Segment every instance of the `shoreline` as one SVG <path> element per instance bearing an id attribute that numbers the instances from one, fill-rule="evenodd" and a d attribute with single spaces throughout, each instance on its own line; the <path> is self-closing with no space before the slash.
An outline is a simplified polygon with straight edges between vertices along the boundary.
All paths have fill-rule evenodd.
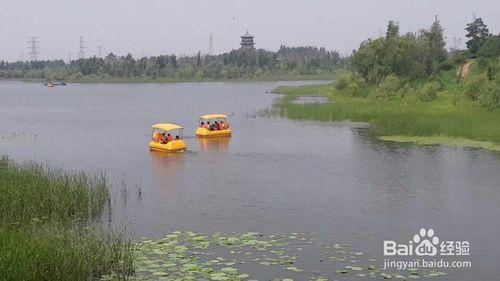
<path id="1" fill-rule="evenodd" d="M 224 82 L 266 82 L 289 81 L 332 81 L 332 75 L 310 76 L 276 76 L 256 78 L 221 79 L 155 79 L 94 79 L 64 80 L 60 80 L 72 84 L 149 84 L 163 84 L 186 83 Z M 0 82 L 5 81 L 7 82 L 14 81 L 32 83 L 43 83 L 48 80 L 57 80 L 59 79 L 31 79 L 9 78 L 0 78 Z"/>
<path id="2" fill-rule="evenodd" d="M 283 95 L 282 99 L 275 104 L 275 108 L 282 117 L 299 120 L 312 120 L 332 122 L 341 122 L 347 120 L 355 122 L 366 122 L 370 124 L 370 129 L 379 140 L 403 143 L 413 143 L 419 145 L 446 145 L 452 147 L 471 147 L 485 149 L 491 151 L 500 151 L 500 115 L 498 110 L 487 110 L 472 102 L 468 101 L 464 98 L 456 99 L 456 93 L 448 89 L 438 93 L 438 98 L 430 102 L 423 102 L 412 96 L 385 99 L 368 95 L 363 97 L 353 96 L 336 89 L 334 84 L 323 84 L 323 85 L 291 86 L 278 87 L 272 92 Z M 326 97 L 329 101 L 325 103 L 316 102 L 301 104 L 293 101 L 302 96 Z"/>
<path id="3" fill-rule="evenodd" d="M 408 143 L 415 144 L 421 146 L 426 146 L 443 145 L 456 148 L 474 148 L 485 149 L 491 151 L 500 152 L 500 144 L 496 144 L 488 141 L 483 141 L 473 140 L 465 138 L 456 137 L 440 136 L 409 136 L 396 135 L 392 136 L 381 136 L 377 138 L 387 142 Z"/>

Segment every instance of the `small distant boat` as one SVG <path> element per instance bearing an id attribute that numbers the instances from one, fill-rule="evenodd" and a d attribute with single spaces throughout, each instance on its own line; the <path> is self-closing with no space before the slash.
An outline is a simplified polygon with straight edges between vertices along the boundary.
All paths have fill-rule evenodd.
<path id="1" fill-rule="evenodd" d="M 186 150 L 187 146 L 183 139 L 183 127 L 175 124 L 167 123 L 160 123 L 152 126 L 152 135 L 151 140 L 149 144 L 150 150 L 162 151 L 167 152 L 182 152 Z"/>
<path id="2" fill-rule="evenodd" d="M 52 88 L 52 87 L 61 86 L 66 86 L 66 83 L 64 82 L 60 82 L 48 81 L 43 84 L 44 86 Z"/>
<path id="3" fill-rule="evenodd" d="M 199 127 L 197 128 L 195 133 L 197 137 L 231 137 L 231 130 L 227 121 L 227 116 L 223 114 L 206 114 L 208 115 L 203 115 L 199 117 Z"/>

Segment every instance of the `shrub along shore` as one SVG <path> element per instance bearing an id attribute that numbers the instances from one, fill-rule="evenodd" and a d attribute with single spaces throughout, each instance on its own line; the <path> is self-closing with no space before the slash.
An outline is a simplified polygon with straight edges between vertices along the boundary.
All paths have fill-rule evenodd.
<path id="1" fill-rule="evenodd" d="M 18 165 L 4 157 L 0 159 L 0 274 L 3 280 L 98 280 L 102 275 L 114 273 L 125 278 L 132 272 L 132 249 L 130 240 L 122 234 L 101 227 L 98 222 L 109 199 L 109 192 L 105 177 L 93 177 L 84 173 L 66 172 L 51 169 L 42 165 L 32 164 Z"/>

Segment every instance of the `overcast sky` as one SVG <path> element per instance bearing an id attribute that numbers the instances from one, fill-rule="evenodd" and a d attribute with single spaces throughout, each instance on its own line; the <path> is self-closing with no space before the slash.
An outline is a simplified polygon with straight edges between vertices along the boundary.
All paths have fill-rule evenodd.
<path id="1" fill-rule="evenodd" d="M 307 45 L 322 46 L 348 55 L 363 39 L 383 35 L 388 20 L 393 19 L 399 22 L 402 32 L 413 31 L 430 25 L 437 13 L 443 25 L 449 43 L 453 42 L 453 37 L 465 38 L 464 26 L 474 15 L 483 17 L 491 32 L 500 33 L 500 0 L 348 0 L 344 1 L 324 0 L 212 0 L 68 0 L 0 0 L 0 59 L 19 60 L 24 51 L 24 59 L 28 58 L 28 36 L 37 35 L 40 42 L 40 59 L 47 59 L 77 57 L 79 36 L 84 36 L 86 56 L 97 55 L 99 45 L 103 54 L 111 52 L 121 55 L 131 52 L 134 56 L 166 54 L 193 54 L 199 51 L 207 53 L 209 44 L 209 32 L 213 33 L 214 53 L 221 53 L 239 47 L 239 36 L 247 31 L 256 36 L 256 47 L 276 51 L 282 43 L 290 46 Z"/>

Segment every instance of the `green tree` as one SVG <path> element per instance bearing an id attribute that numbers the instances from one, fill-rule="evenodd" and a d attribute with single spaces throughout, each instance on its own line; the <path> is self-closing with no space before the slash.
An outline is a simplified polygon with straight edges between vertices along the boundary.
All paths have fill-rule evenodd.
<path id="1" fill-rule="evenodd" d="M 491 36 L 482 46 L 478 52 L 478 56 L 483 57 L 487 57 L 491 58 L 498 57 L 500 56 L 500 35 L 494 35 L 496 36 Z"/>
<path id="2" fill-rule="evenodd" d="M 386 34 L 386 38 L 388 39 L 395 38 L 399 37 L 399 25 L 392 20 L 391 19 L 388 23 Z"/>
<path id="3" fill-rule="evenodd" d="M 351 64 L 354 70 L 362 76 L 365 81 L 368 81 L 371 72 L 375 66 L 376 60 L 376 56 L 375 51 L 373 47 L 373 41 L 369 40 L 362 43 L 358 49 L 354 51 L 351 57 Z"/>
<path id="4" fill-rule="evenodd" d="M 470 39 L 466 43 L 468 49 L 472 56 L 476 57 L 477 53 L 484 43 L 489 39 L 491 35 L 490 36 L 489 30 L 486 25 L 483 21 L 481 17 L 475 18 L 473 22 L 467 24 L 465 29 L 467 32 L 466 37 Z"/>
<path id="5" fill-rule="evenodd" d="M 439 20 L 436 18 L 429 31 L 424 32 L 424 36 L 426 39 L 428 46 L 428 51 L 424 63 L 426 67 L 426 71 L 429 76 L 436 71 L 440 62 L 444 61 L 446 58 L 446 51 L 445 47 L 446 43 L 444 39 L 443 30 Z"/>

